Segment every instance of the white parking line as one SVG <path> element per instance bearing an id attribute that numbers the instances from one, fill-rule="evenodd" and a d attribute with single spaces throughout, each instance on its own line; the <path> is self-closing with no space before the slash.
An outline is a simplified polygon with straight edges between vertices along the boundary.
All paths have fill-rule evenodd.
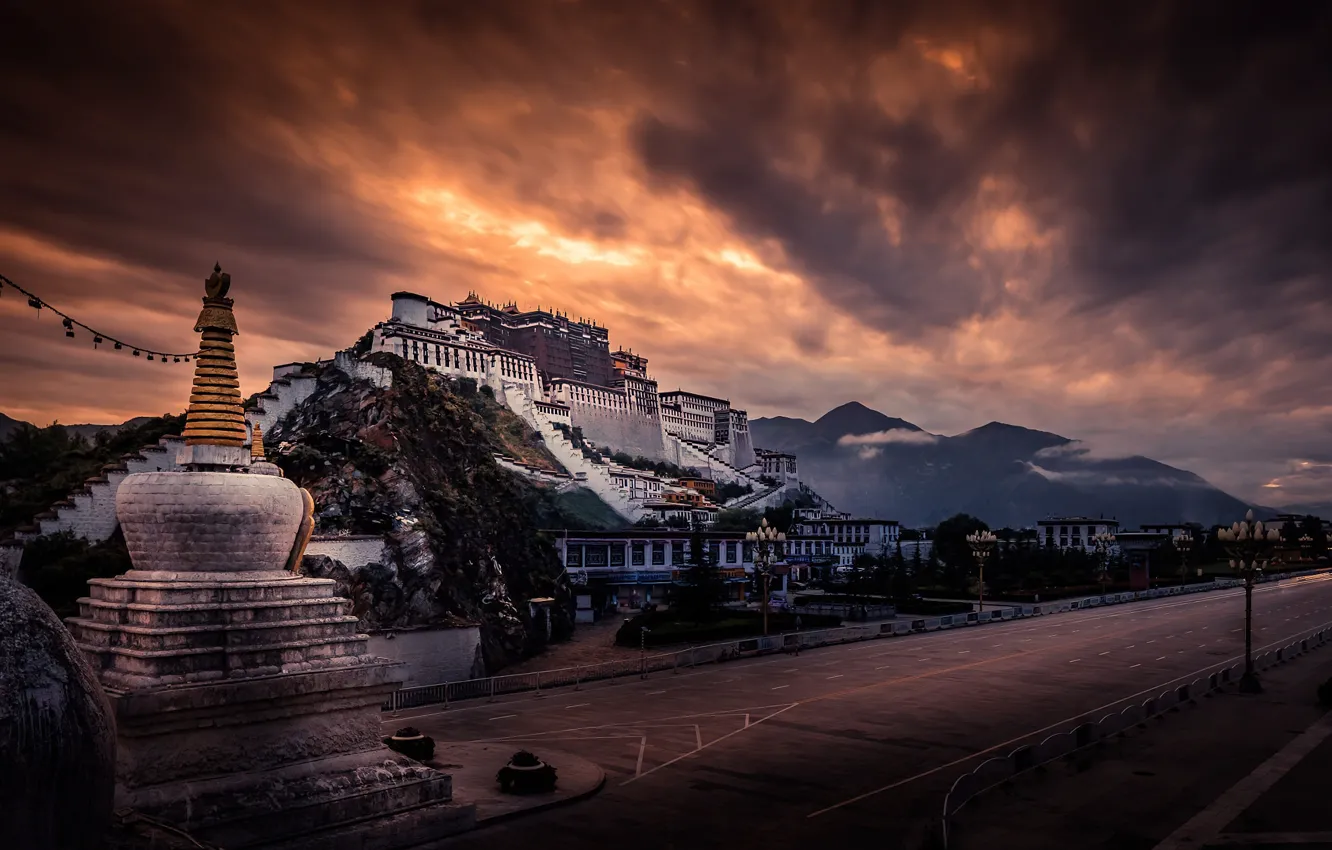
<path id="1" fill-rule="evenodd" d="M 1076 663 L 1080 661 L 1082 659 L 1073 659 L 1068 662 L 1070 663 Z"/>
<path id="2" fill-rule="evenodd" d="M 1098 654 L 1098 655 L 1103 656 L 1110 654 L 1110 651 L 1106 651 Z"/>
<path id="3" fill-rule="evenodd" d="M 645 695 L 658 695 L 663 694 L 667 691 L 663 690 L 649 692 Z"/>
<path id="4" fill-rule="evenodd" d="M 790 686 L 788 685 L 780 685 L 772 688 L 770 689 L 772 690 L 776 690 L 786 688 Z"/>
<path id="5" fill-rule="evenodd" d="M 1161 656 L 1154 660 L 1158 661 L 1163 660 L 1167 657 L 1166 656 Z"/>
<path id="6" fill-rule="evenodd" d="M 875 670 L 879 670 L 888 669 L 892 666 L 890 665 L 883 665 L 875 668 Z"/>
<path id="7" fill-rule="evenodd" d="M 519 715 L 513 714 L 504 715 L 490 718 L 488 719 L 492 721 L 505 719 L 512 718 Z"/>
<path id="8" fill-rule="evenodd" d="M 827 677 L 827 680 L 831 680 L 841 678 L 845 675 L 843 674 L 838 674 L 831 676 Z"/>
<path id="9" fill-rule="evenodd" d="M 1135 663 L 1137 664 L 1130 665 L 1130 669 L 1136 668 L 1141 666 L 1141 663 Z"/>
<path id="10" fill-rule="evenodd" d="M 971 651 L 969 650 L 963 650 L 958 652 L 958 654 L 967 654 Z"/>
<path id="11" fill-rule="evenodd" d="M 581 703 L 579 704 L 572 704 L 563 707 L 566 709 L 571 709 L 588 706 L 591 703 Z"/>

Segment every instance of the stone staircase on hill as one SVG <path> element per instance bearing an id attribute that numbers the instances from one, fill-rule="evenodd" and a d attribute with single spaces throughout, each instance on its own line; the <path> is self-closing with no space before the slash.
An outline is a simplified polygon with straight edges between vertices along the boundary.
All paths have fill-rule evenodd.
<path id="1" fill-rule="evenodd" d="M 30 525 L 16 529 L 11 538 L 0 542 L 0 574 L 16 576 L 21 562 L 24 544 L 38 537 L 67 532 L 95 544 L 108 539 L 115 532 L 117 525 L 115 509 L 116 494 L 120 485 L 129 475 L 142 472 L 181 470 L 175 459 L 184 442 L 181 436 L 167 436 L 103 467 L 99 475 L 85 481 L 82 487 L 35 517 Z"/>
<path id="2" fill-rule="evenodd" d="M 751 493 L 734 498 L 724 503 L 724 507 L 728 509 L 746 509 L 781 492 L 784 488 L 780 485 L 765 486 Z"/>
<path id="3" fill-rule="evenodd" d="M 713 480 L 762 487 L 761 482 L 714 455 L 715 447 L 709 444 L 678 437 L 668 434 L 666 439 L 675 440 L 679 448 L 680 466 L 693 466 L 709 470 Z"/>
<path id="4" fill-rule="evenodd" d="M 264 433 L 271 433 L 278 422 L 312 395 L 316 387 L 316 377 L 304 373 L 305 368 L 314 364 L 288 364 L 274 368 L 274 377 L 268 388 L 254 399 L 254 404 L 245 410 L 246 419 L 252 424 L 260 425 Z"/>
<path id="5" fill-rule="evenodd" d="M 537 410 L 530 397 L 524 394 L 506 394 L 506 400 L 517 396 L 516 404 L 510 399 L 510 408 L 531 425 L 542 437 L 548 449 L 560 464 L 571 474 L 574 484 L 590 490 L 619 515 L 630 522 L 636 521 L 643 513 L 642 507 L 629 498 L 610 476 L 609 465 L 585 457 L 581 449 L 575 446 L 569 436 L 559 429 L 551 418 Z"/>

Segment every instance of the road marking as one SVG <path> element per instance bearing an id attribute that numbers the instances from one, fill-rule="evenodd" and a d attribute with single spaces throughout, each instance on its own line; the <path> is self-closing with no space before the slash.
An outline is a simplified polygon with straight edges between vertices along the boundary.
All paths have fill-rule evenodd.
<path id="1" fill-rule="evenodd" d="M 1215 800 L 1212 804 L 1180 827 L 1154 848 L 1154 850 L 1173 850 L 1177 848 L 1202 846 L 1260 797 L 1332 734 L 1332 712 L 1322 717 L 1273 756 Z"/>
<path id="2" fill-rule="evenodd" d="M 1130 665 L 1130 669 L 1136 668 L 1141 666 L 1141 663 L 1136 663 L 1132 665 Z"/>
<path id="3" fill-rule="evenodd" d="M 647 737 L 645 734 L 641 739 L 638 754 L 635 775 L 635 779 L 642 774 L 642 767 L 646 745 Z"/>
<path id="4" fill-rule="evenodd" d="M 771 688 L 771 690 L 776 690 L 786 688 L 790 686 L 788 685 L 782 685 Z"/>
<path id="5" fill-rule="evenodd" d="M 782 708 L 751 723 L 747 721 L 744 727 L 734 730 L 711 741 L 695 750 L 672 759 L 657 766 L 642 774 L 638 774 L 621 783 L 622 786 L 669 766 L 706 748 L 712 746 L 730 738 L 735 735 L 800 705 L 800 703 L 791 703 Z"/>
<path id="6" fill-rule="evenodd" d="M 996 644 L 992 645 L 992 648 L 997 648 L 1002 646 L 1002 644 Z"/>
<path id="7" fill-rule="evenodd" d="M 492 721 L 505 719 L 512 718 L 519 715 L 513 714 L 504 715 L 490 718 L 488 719 Z"/>
<path id="8" fill-rule="evenodd" d="M 1110 654 L 1110 651 L 1106 651 L 1098 654 L 1098 655 L 1103 656 Z"/>
<path id="9" fill-rule="evenodd" d="M 1155 642 L 1155 640 L 1153 639 L 1151 640 L 1149 640 L 1145 643 L 1150 644 Z"/>
<path id="10" fill-rule="evenodd" d="M 1022 642 L 1030 642 L 1033 640 L 1029 638 L 1027 639 L 1023 639 Z"/>
<path id="11" fill-rule="evenodd" d="M 1070 663 L 1077 663 L 1082 659 L 1073 659 L 1068 662 Z"/>
<path id="12" fill-rule="evenodd" d="M 566 710 L 580 707 L 584 707 L 590 705 L 590 703 L 582 703 L 578 704 L 575 704 L 564 706 Z"/>
<path id="13" fill-rule="evenodd" d="M 927 657 L 922 658 L 915 659 L 919 662 L 922 662 L 931 660 L 931 659 Z"/>
<path id="14" fill-rule="evenodd" d="M 1129 649 L 1135 648 L 1136 645 L 1129 645 L 1124 648 Z"/>
<path id="15" fill-rule="evenodd" d="M 879 670 L 888 669 L 892 666 L 890 665 L 883 665 L 875 668 L 875 670 Z"/>
<path id="16" fill-rule="evenodd" d="M 1184 634 L 1190 634 L 1194 631 L 1192 630 L 1187 630 Z"/>
<path id="17" fill-rule="evenodd" d="M 969 650 L 962 650 L 964 651 L 959 651 L 958 654 L 967 654 L 971 651 Z"/>
<path id="18" fill-rule="evenodd" d="M 663 690 L 649 692 L 645 695 L 658 695 L 663 694 L 667 691 Z"/>
<path id="19" fill-rule="evenodd" d="M 1154 660 L 1158 661 L 1163 660 L 1167 657 L 1166 656 L 1161 656 Z"/>
<path id="20" fill-rule="evenodd" d="M 843 674 L 838 674 L 836 675 L 830 676 L 825 680 L 831 680 L 841 678 L 845 675 Z"/>
<path id="21" fill-rule="evenodd" d="M 694 728 L 696 735 L 696 749 L 702 749 L 703 744 L 702 744 L 700 728 L 698 724 L 694 724 Z"/>

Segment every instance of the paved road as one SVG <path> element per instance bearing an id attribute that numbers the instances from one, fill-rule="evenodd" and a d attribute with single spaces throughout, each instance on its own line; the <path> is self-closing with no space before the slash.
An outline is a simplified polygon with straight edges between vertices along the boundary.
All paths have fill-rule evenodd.
<path id="1" fill-rule="evenodd" d="M 878 848 L 917 848 L 953 779 L 989 754 L 1108 713 L 1124 700 L 1144 698 L 1178 679 L 1191 680 L 1243 654 L 1243 591 L 1232 590 L 807 651 L 798 656 L 772 656 L 631 680 L 437 709 L 415 709 L 385 720 L 386 728 L 413 723 L 441 741 L 505 741 L 540 752 L 543 746 L 574 751 L 601 764 L 610 777 L 605 791 L 589 801 L 461 836 L 451 845 L 460 848 L 529 848 L 536 835 L 542 847 L 605 847 L 632 842 L 637 849 L 732 845 L 807 849 L 820 841 L 873 841 Z M 1332 578 L 1321 576 L 1261 587 L 1255 591 L 1255 649 L 1332 624 Z"/>

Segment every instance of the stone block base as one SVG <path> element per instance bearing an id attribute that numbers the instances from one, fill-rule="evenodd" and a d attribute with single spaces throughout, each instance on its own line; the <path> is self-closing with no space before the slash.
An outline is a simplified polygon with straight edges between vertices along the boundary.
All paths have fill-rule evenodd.
<path id="1" fill-rule="evenodd" d="M 234 850 L 254 848 L 298 850 L 309 848 L 355 848 L 359 850 L 397 850 L 470 829 L 475 823 L 475 806 L 453 804 L 450 776 L 381 747 L 373 750 L 295 763 L 274 770 L 239 773 L 188 782 L 117 790 L 117 803 L 176 826 L 201 839 Z"/>

